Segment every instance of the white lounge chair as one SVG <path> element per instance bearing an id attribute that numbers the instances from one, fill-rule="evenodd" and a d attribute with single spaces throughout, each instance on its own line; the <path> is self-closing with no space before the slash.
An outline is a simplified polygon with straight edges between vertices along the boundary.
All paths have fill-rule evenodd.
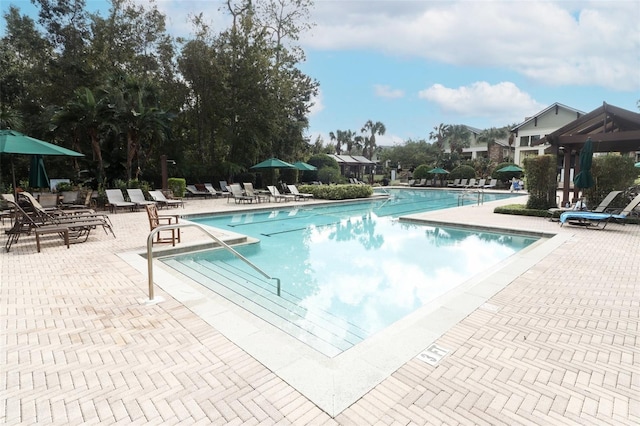
<path id="1" fill-rule="evenodd" d="M 157 202 L 160 207 L 164 206 L 168 207 L 172 206 L 176 207 L 181 206 L 184 208 L 184 204 L 183 200 L 179 199 L 168 199 L 161 190 L 153 190 L 149 192 L 150 196 Z"/>
<path id="2" fill-rule="evenodd" d="M 133 211 L 136 206 L 136 203 L 126 201 L 121 190 L 119 189 L 107 189 L 105 192 L 107 197 L 110 210 L 117 213 L 117 209 L 122 208 L 127 208 Z"/>
<path id="3" fill-rule="evenodd" d="M 274 198 L 276 202 L 285 201 L 295 200 L 296 197 L 293 195 L 285 194 L 281 194 L 275 186 L 267 186 L 267 187 L 271 194 Z"/>
<path id="4" fill-rule="evenodd" d="M 307 193 L 300 193 L 295 185 L 287 185 L 288 188 L 291 194 L 293 194 L 295 200 L 306 200 L 310 199 L 314 197 L 313 194 Z"/>
<path id="5" fill-rule="evenodd" d="M 135 203 L 136 207 L 138 208 L 153 204 L 153 205 L 157 204 L 153 201 L 146 200 L 143 193 L 141 189 L 137 188 L 127 189 L 128 196 L 131 202 Z"/>

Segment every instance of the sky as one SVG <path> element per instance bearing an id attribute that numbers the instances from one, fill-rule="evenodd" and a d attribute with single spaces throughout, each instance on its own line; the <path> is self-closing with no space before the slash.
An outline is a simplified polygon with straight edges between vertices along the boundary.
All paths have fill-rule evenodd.
<path id="1" fill-rule="evenodd" d="M 482 129 L 518 124 L 556 102 L 587 113 L 606 103 L 637 112 L 640 98 L 640 0 L 560 1 L 516 0 L 430 0 L 316 0 L 309 19 L 315 25 L 298 40 L 306 54 L 306 61 L 300 65 L 301 70 L 319 82 L 319 94 L 313 99 L 307 135 L 313 143 L 319 135 L 328 144 L 330 131 L 352 130 L 358 133 L 368 120 L 383 122 L 386 134 L 375 138 L 379 145 L 395 145 L 407 140 L 428 140 L 430 131 L 440 124 L 462 124 Z M 226 2 L 218 0 L 156 0 L 157 7 L 167 15 L 169 32 L 177 36 L 188 36 L 191 32 L 188 16 L 202 12 L 214 31 L 221 31 L 229 21 L 220 10 Z M 28 14 L 35 11 L 29 0 L 0 0 L 3 14 L 12 3 Z M 88 9 L 106 15 L 110 4 L 103 0 L 87 0 Z"/>

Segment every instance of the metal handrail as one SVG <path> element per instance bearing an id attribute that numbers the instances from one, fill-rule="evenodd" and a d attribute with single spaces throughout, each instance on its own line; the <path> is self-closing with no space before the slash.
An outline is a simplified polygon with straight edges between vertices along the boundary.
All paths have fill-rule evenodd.
<path id="1" fill-rule="evenodd" d="M 153 229 L 148 236 L 147 241 L 148 280 L 149 292 L 149 300 L 153 301 L 154 297 L 153 274 L 153 258 L 152 254 L 153 244 L 153 238 L 158 232 L 163 231 L 188 227 L 195 227 L 201 230 L 228 251 L 247 264 L 266 278 L 268 279 L 277 281 L 277 295 L 281 296 L 281 282 L 279 278 L 273 277 L 270 276 L 243 256 L 230 246 L 199 224 L 193 223 L 176 223 L 178 224 L 162 225 Z"/>
<path id="2" fill-rule="evenodd" d="M 471 195 L 475 193 L 477 201 L 477 205 L 480 205 L 484 203 L 484 189 L 482 188 L 475 188 L 471 189 L 468 189 L 461 193 L 458 197 L 458 206 L 464 205 L 464 199 L 466 195 Z"/>

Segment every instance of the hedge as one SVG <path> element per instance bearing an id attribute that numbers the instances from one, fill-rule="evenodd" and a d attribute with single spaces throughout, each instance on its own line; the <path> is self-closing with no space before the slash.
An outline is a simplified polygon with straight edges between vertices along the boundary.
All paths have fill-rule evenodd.
<path id="1" fill-rule="evenodd" d="M 299 192 L 304 193 L 309 193 L 313 194 L 314 198 L 319 199 L 336 200 L 362 198 L 368 198 L 373 194 L 373 190 L 371 186 L 358 184 L 343 184 L 339 185 L 302 185 L 298 187 Z"/>

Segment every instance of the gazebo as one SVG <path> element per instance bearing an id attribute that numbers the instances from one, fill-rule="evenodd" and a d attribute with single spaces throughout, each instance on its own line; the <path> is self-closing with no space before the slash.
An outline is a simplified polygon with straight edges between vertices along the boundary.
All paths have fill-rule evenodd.
<path id="1" fill-rule="evenodd" d="M 564 183 L 562 204 L 564 205 L 569 200 L 571 177 L 570 179 L 571 156 L 579 153 L 588 138 L 592 139 L 594 152 L 614 152 L 627 153 L 640 151 L 640 114 L 604 103 L 603 105 L 540 139 L 537 144 L 549 143 L 551 146 L 546 150 L 563 156 Z M 576 161 L 575 174 L 579 172 L 579 165 Z M 578 196 L 577 189 L 574 189 L 574 196 Z"/>

